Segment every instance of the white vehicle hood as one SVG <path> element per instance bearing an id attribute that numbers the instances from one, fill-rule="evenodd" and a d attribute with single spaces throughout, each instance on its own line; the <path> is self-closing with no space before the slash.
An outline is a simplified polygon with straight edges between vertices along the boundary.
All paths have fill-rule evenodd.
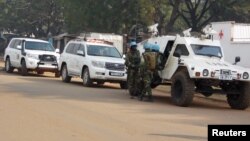
<path id="1" fill-rule="evenodd" d="M 225 60 L 221 60 L 215 57 L 213 58 L 206 59 L 206 57 L 197 57 L 195 60 L 197 61 L 194 61 L 194 59 L 183 59 L 185 60 L 184 62 L 185 64 L 191 66 L 189 67 L 200 68 L 212 70 L 218 70 L 225 69 L 239 72 L 243 72 L 245 71 L 250 72 L 250 69 L 235 65 L 229 63 L 224 61 Z"/>
<path id="2" fill-rule="evenodd" d="M 37 55 L 37 57 L 40 55 L 45 55 L 43 54 L 49 55 L 53 55 L 57 57 L 58 57 L 61 55 L 55 52 L 48 51 L 36 50 L 26 50 L 24 51 L 28 54 Z"/>
<path id="3" fill-rule="evenodd" d="M 95 56 L 87 56 L 91 59 L 89 60 L 96 61 L 100 61 L 114 63 L 120 63 L 124 64 L 125 60 L 122 58 L 109 57 Z"/>

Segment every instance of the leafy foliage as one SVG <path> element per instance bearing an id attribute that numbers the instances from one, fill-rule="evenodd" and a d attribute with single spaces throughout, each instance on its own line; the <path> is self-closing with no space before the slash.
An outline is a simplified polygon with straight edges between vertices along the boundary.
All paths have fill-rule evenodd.
<path id="1" fill-rule="evenodd" d="M 250 8 L 250 1 L 246 0 L 135 0 L 69 0 L 5 0 L 0 0 L 0 31 L 6 31 L 13 32 L 28 36 L 47 37 L 49 33 L 56 35 L 63 32 L 76 33 L 84 32 L 88 31 L 93 32 L 104 32 L 120 34 L 125 34 L 138 30 L 135 25 L 139 25 L 139 28 L 146 29 L 146 27 L 155 23 L 159 23 L 158 29 L 162 35 L 170 32 L 174 32 L 191 27 L 195 31 L 200 31 L 200 29 L 210 22 L 215 21 L 233 20 L 237 22 L 250 22 L 249 14 Z"/>

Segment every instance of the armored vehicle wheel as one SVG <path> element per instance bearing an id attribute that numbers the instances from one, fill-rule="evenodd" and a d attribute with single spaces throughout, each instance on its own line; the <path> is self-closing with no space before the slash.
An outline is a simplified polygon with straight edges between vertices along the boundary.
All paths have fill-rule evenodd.
<path id="1" fill-rule="evenodd" d="M 186 107 L 190 105 L 193 99 L 194 94 L 194 90 L 195 86 L 193 81 L 189 78 L 189 76 L 186 72 L 182 71 L 180 71 L 175 74 L 172 81 L 171 90 L 171 98 L 174 104 L 178 105 L 179 106 Z"/>
<path id="2" fill-rule="evenodd" d="M 85 68 L 83 72 L 82 78 L 83 80 L 83 85 L 88 87 L 92 85 L 93 82 L 92 81 L 90 78 L 90 76 L 89 69 L 87 68 Z"/>
<path id="3" fill-rule="evenodd" d="M 71 76 L 68 75 L 67 65 L 63 65 L 62 70 L 62 81 L 68 83 L 71 81 Z"/>
<path id="4" fill-rule="evenodd" d="M 28 71 L 25 60 L 22 60 L 21 63 L 21 75 L 26 76 L 27 76 L 28 72 Z"/>
<path id="5" fill-rule="evenodd" d="M 241 87 L 240 88 L 240 94 L 228 94 L 227 97 L 227 101 L 231 108 L 234 109 L 244 110 L 244 109 L 248 108 L 248 107 L 250 103 L 250 83 L 243 83 Z"/>
<path id="6" fill-rule="evenodd" d="M 5 71 L 9 73 L 12 73 L 14 69 L 11 65 L 10 59 L 8 57 L 5 62 Z"/>

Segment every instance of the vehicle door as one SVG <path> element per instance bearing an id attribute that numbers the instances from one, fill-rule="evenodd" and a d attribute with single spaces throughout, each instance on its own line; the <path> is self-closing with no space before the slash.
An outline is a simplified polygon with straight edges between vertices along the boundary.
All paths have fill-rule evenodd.
<path id="1" fill-rule="evenodd" d="M 86 65 L 86 57 L 85 59 L 86 54 L 85 49 L 85 45 L 84 44 L 80 44 L 80 45 L 77 51 L 76 60 L 76 67 L 75 65 L 76 70 L 75 70 L 78 75 L 81 76 L 82 71 L 82 67 L 83 67 L 85 63 Z"/>
<path id="2" fill-rule="evenodd" d="M 62 53 L 61 59 L 63 59 L 62 62 L 66 62 L 69 75 L 70 74 L 72 74 L 73 73 L 72 68 L 72 62 L 74 61 L 72 57 L 73 55 L 74 43 L 69 43 L 66 47 L 66 49 L 64 53 Z"/>
<path id="3" fill-rule="evenodd" d="M 77 53 L 77 51 L 78 51 L 80 47 L 80 43 L 74 43 L 74 45 L 72 53 L 70 57 L 71 70 L 73 75 L 80 75 L 78 73 L 78 69 L 77 65 L 79 62 L 79 57 Z"/>
<path id="4" fill-rule="evenodd" d="M 15 43 L 12 49 L 14 50 L 12 50 L 13 56 L 13 63 L 12 61 L 13 66 L 20 67 L 21 65 L 21 60 L 22 54 L 21 53 L 22 41 L 18 39 L 15 41 Z"/>
<path id="5" fill-rule="evenodd" d="M 182 44 L 176 43 L 173 45 L 173 47 L 172 51 L 171 51 L 167 61 L 165 65 L 165 67 L 163 71 L 162 72 L 162 76 L 165 80 L 166 79 L 170 80 L 173 75 L 176 71 L 179 65 L 179 59 L 181 59 L 181 56 L 180 58 L 174 55 L 178 53 L 179 54 L 182 56 L 189 56 L 189 52 L 185 44 L 184 45 L 182 41 Z"/>
<path id="6" fill-rule="evenodd" d="M 17 39 L 12 39 L 14 40 L 11 40 L 8 46 L 5 51 L 5 54 L 8 55 L 9 55 L 10 61 L 13 67 L 14 66 L 15 66 L 14 62 L 14 58 L 16 57 L 14 54 L 14 47 L 16 40 Z"/>

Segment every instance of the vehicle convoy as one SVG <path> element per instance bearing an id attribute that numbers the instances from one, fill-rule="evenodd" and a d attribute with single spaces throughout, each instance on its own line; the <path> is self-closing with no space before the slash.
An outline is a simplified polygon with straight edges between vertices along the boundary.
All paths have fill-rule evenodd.
<path id="1" fill-rule="evenodd" d="M 29 70 L 30 71 L 35 71 L 39 74 L 43 74 L 45 72 L 51 72 L 55 73 L 55 77 L 59 77 L 60 75 L 59 71 L 58 70 L 58 63 L 60 55 L 59 54 L 52 45 L 48 42 L 43 40 L 27 38 L 13 38 L 5 50 L 4 58 L 5 64 L 5 68 L 6 72 L 11 73 L 12 73 L 15 68 L 24 76 L 28 75 Z"/>
<path id="2" fill-rule="evenodd" d="M 127 88 L 127 81 L 126 83 L 127 75 L 125 69 L 124 60 L 121 55 L 118 51 L 116 47 L 114 47 L 112 43 L 104 40 L 92 39 L 75 39 L 77 40 L 72 40 L 68 42 L 60 58 L 59 65 L 59 69 L 61 73 L 63 83 L 64 82 L 70 82 L 72 77 L 78 77 L 82 78 L 84 86 L 91 86 L 95 82 L 100 85 L 101 85 L 107 82 L 119 83 L 121 88 Z"/>
<path id="3" fill-rule="evenodd" d="M 174 104 L 181 106 L 189 106 L 192 102 L 195 93 L 200 93 L 208 97 L 215 93 L 221 93 L 227 95 L 227 101 L 231 108 L 236 109 L 244 109 L 248 108 L 250 101 L 250 87 L 249 82 L 250 80 L 249 75 L 250 71 L 246 68 L 231 64 L 225 61 L 224 60 L 224 55 L 219 41 L 211 38 L 210 39 L 202 37 L 202 38 L 186 36 L 182 37 L 178 35 L 176 36 L 165 36 L 155 37 L 145 40 L 138 44 L 138 48 L 142 53 L 144 51 L 143 46 L 145 43 L 158 44 L 160 47 L 160 51 L 163 56 L 163 70 L 159 71 L 159 78 L 154 82 L 153 81 L 151 87 L 155 87 L 160 84 L 156 84 L 155 82 L 161 79 L 161 82 L 168 82 L 171 86 L 171 98 Z M 240 57 L 235 57 L 235 64 L 240 61 Z"/>

